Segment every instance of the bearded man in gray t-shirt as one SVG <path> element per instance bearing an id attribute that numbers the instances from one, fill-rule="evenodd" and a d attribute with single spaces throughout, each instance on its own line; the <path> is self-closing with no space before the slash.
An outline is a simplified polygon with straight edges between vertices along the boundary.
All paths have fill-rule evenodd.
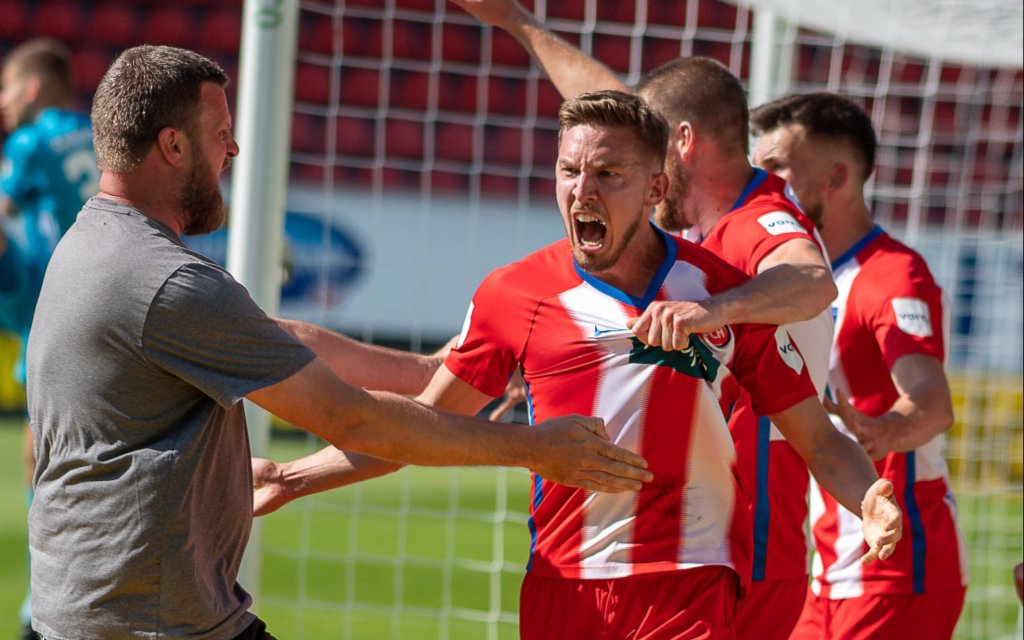
<path id="1" fill-rule="evenodd" d="M 182 245 L 180 235 L 213 231 L 226 217 L 217 178 L 238 152 L 224 89 L 229 79 L 216 64 L 192 52 L 168 47 L 140 46 L 122 53 L 104 76 L 95 96 L 92 115 L 98 164 L 102 172 L 99 194 L 89 201 L 53 256 L 40 296 L 28 350 L 29 411 L 36 447 L 35 499 L 29 515 L 34 628 L 49 640 L 114 640 L 172 638 L 223 640 L 271 638 L 248 608 L 251 599 L 235 581 L 252 519 L 251 475 L 242 397 L 336 445 L 395 462 L 431 465 L 524 465 L 555 481 L 598 491 L 637 490 L 650 476 L 642 459 L 607 442 L 601 421 L 572 415 L 532 427 L 502 424 L 440 412 L 398 395 L 364 391 L 342 381 L 337 372 L 351 371 L 351 343 L 317 328 L 268 318 L 226 271 Z"/>

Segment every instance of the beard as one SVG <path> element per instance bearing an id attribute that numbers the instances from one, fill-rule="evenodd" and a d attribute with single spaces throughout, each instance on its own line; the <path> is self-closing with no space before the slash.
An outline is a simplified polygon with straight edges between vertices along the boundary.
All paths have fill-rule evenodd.
<path id="1" fill-rule="evenodd" d="M 575 262 L 585 271 L 589 273 L 596 273 L 604 271 L 613 267 L 631 242 L 642 222 L 646 222 L 643 216 L 638 216 L 624 231 L 616 246 L 606 254 L 597 256 L 582 251 L 574 242 L 573 251 Z"/>
<path id="2" fill-rule="evenodd" d="M 678 233 L 690 227 L 693 223 L 686 214 L 686 201 L 689 195 L 691 178 L 685 168 L 681 166 L 673 155 L 669 155 L 666 161 L 666 171 L 670 177 L 669 186 L 665 197 L 655 210 L 654 215 L 654 221 L 662 229 L 670 233 Z"/>
<path id="3" fill-rule="evenodd" d="M 226 220 L 226 210 L 218 181 L 212 175 L 206 156 L 197 149 L 195 161 L 180 195 L 181 208 L 190 217 L 183 231 L 184 235 L 199 235 L 213 232 L 220 228 Z"/>

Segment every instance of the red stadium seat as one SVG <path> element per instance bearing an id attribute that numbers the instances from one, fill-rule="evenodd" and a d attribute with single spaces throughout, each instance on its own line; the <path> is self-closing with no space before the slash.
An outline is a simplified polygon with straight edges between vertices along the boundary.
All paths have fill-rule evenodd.
<path id="1" fill-rule="evenodd" d="M 340 104 L 357 106 L 376 107 L 379 101 L 379 94 L 380 72 L 376 69 L 366 69 L 351 67 L 342 67 L 340 78 L 341 85 L 340 96 Z"/>
<path id="2" fill-rule="evenodd" d="M 334 29 L 332 19 L 328 16 L 303 12 L 301 16 L 298 46 L 299 51 L 318 53 L 324 55 L 334 55 Z"/>
<path id="3" fill-rule="evenodd" d="M 445 23 L 442 35 L 442 51 L 443 59 L 448 62 L 460 62 L 476 66 L 480 64 L 481 36 L 481 28 L 476 26 Z M 420 57 L 425 60 L 430 60 L 430 51 L 428 50 Z"/>
<path id="4" fill-rule="evenodd" d="M 71 64 L 76 93 L 91 97 L 109 66 L 113 61 L 113 57 L 107 54 L 104 50 L 94 49 L 77 50 L 72 53 Z M 90 109 L 90 104 L 80 105 L 85 110 Z"/>
<path id="5" fill-rule="evenodd" d="M 720 0 L 705 0 L 699 4 L 698 13 L 698 26 L 706 28 L 715 28 L 725 30 L 731 32 L 736 28 L 737 20 L 737 8 L 727 3 Z"/>
<path id="6" fill-rule="evenodd" d="M 481 175 L 480 180 L 480 190 L 484 197 L 494 197 L 498 196 L 509 197 L 513 197 L 518 194 L 519 183 L 519 179 L 511 176 L 491 175 L 486 173 Z"/>
<path id="7" fill-rule="evenodd" d="M 473 76 L 462 75 L 450 73 L 440 73 L 439 78 L 439 88 L 438 105 L 442 110 L 457 112 L 475 112 L 477 107 L 477 78 Z"/>
<path id="8" fill-rule="evenodd" d="M 681 27 L 686 25 L 687 15 L 687 2 L 649 2 L 647 6 L 648 15 L 647 20 L 649 24 L 655 24 Z"/>
<path id="9" fill-rule="evenodd" d="M 473 158 L 474 135 L 473 126 L 451 123 L 438 123 L 435 130 L 435 155 L 437 159 L 469 163 Z"/>
<path id="10" fill-rule="evenodd" d="M 386 124 L 385 135 L 385 152 L 388 157 L 395 157 L 409 159 L 421 159 L 424 154 L 424 126 L 422 122 L 396 119 L 389 119 Z"/>
<path id="11" fill-rule="evenodd" d="M 380 20 L 346 17 L 342 24 L 342 37 L 341 44 L 344 55 L 371 58 L 378 62 L 383 53 L 383 24 Z"/>
<path id="12" fill-rule="evenodd" d="M 522 130 L 515 127 L 504 127 L 492 126 L 486 128 L 484 134 L 484 161 L 488 163 L 519 166 L 522 161 Z"/>
<path id="13" fill-rule="evenodd" d="M 294 101 L 318 104 L 327 104 L 330 96 L 330 71 L 328 67 L 299 62 L 296 66 Z"/>
<path id="14" fill-rule="evenodd" d="M 172 3 L 158 8 L 149 13 L 142 28 L 142 34 L 144 41 L 150 44 L 165 45 L 187 48 L 192 48 L 195 38 L 196 28 L 193 22 L 192 14 L 186 9 Z"/>
<path id="15" fill-rule="evenodd" d="M 390 83 L 389 102 L 392 107 L 424 111 L 428 109 L 429 91 L 429 74 L 424 72 L 397 70 L 392 70 L 390 74 Z"/>
<path id="16" fill-rule="evenodd" d="M 393 24 L 393 57 L 398 59 L 417 60 L 429 59 L 433 40 L 433 30 L 430 24 L 422 22 L 396 19 Z"/>
<path id="17" fill-rule="evenodd" d="M 3 20 L 0 20 L 0 38 L 5 39 L 20 39 L 27 33 L 31 31 L 30 23 L 31 17 L 27 2 L 20 0 L 15 0 L 5 4 L 2 10 L 3 14 Z"/>
<path id="18" fill-rule="evenodd" d="M 645 71 L 649 71 L 675 59 L 679 58 L 682 54 L 681 44 L 680 40 L 649 37 L 644 39 L 643 54 L 643 66 Z"/>
<path id="19" fill-rule="evenodd" d="M 584 18 L 586 0 L 565 0 L 557 2 L 549 2 L 547 5 L 547 18 L 564 19 L 582 21 Z M 617 0 L 621 2 L 625 0 Z"/>
<path id="20" fill-rule="evenodd" d="M 200 38 L 204 48 L 209 51 L 231 53 L 237 56 L 240 48 L 241 34 L 241 10 L 237 8 L 221 8 L 205 14 L 201 20 Z"/>
<path id="21" fill-rule="evenodd" d="M 78 44 L 87 33 L 82 27 L 85 19 L 80 3 L 67 0 L 49 0 L 36 6 L 35 35 L 53 37 L 72 47 Z"/>
<path id="22" fill-rule="evenodd" d="M 630 60 L 630 38 L 623 36 L 600 34 L 595 34 L 593 41 L 593 56 L 614 70 L 620 73 L 628 72 Z"/>
<path id="23" fill-rule="evenodd" d="M 109 45 L 116 48 L 121 49 L 137 44 L 139 40 L 139 19 L 134 7 L 122 3 L 108 2 L 95 7 L 92 11 L 88 32 L 92 40 L 99 44 Z"/>
<path id="24" fill-rule="evenodd" d="M 633 26 L 636 16 L 636 6 L 634 2 L 626 0 L 620 0 L 616 2 L 596 2 L 597 16 L 598 21 L 603 23 L 610 22 L 616 22 Z"/>
<path id="25" fill-rule="evenodd" d="M 292 117 L 292 126 L 291 147 L 293 151 L 321 155 L 325 153 L 326 130 L 325 118 L 302 113 L 294 113 Z"/>
<path id="26" fill-rule="evenodd" d="M 464 173 L 441 171 L 435 169 L 430 175 L 430 182 L 432 191 L 437 193 L 446 194 L 464 194 L 468 192 L 469 188 L 469 176 Z"/>
<path id="27" fill-rule="evenodd" d="M 506 78 L 491 76 L 488 80 L 488 113 L 521 116 L 526 113 L 526 81 L 518 79 Z"/>
<path id="28" fill-rule="evenodd" d="M 372 119 L 344 116 L 338 116 L 336 123 L 336 153 L 343 155 L 373 157 L 375 149 L 375 141 L 376 121 Z"/>
<path id="29" fill-rule="evenodd" d="M 529 67 L 531 63 L 531 56 L 522 45 L 512 36 L 500 29 L 492 29 L 492 47 L 491 58 L 492 64 L 524 68 Z"/>

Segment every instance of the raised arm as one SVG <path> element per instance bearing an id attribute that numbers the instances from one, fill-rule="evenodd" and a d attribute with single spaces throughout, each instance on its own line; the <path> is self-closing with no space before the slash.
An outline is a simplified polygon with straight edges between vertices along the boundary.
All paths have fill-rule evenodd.
<path id="1" fill-rule="evenodd" d="M 883 559 L 890 557 L 902 533 L 902 514 L 893 496 L 893 485 L 887 480 L 879 479 L 875 469 L 861 447 L 838 431 L 833 425 L 817 399 L 809 398 L 769 417 L 806 462 L 812 474 L 821 486 L 846 508 L 862 519 L 862 532 L 870 550 L 861 560 L 866 563 L 876 558 Z"/>
<path id="2" fill-rule="evenodd" d="M 608 89 L 632 92 L 610 68 L 587 55 L 547 29 L 529 12 L 514 0 L 451 0 L 480 21 L 502 29 L 517 39 L 543 68 L 563 98 L 574 97 L 582 93 Z"/>
<path id="3" fill-rule="evenodd" d="M 829 411 L 840 416 L 849 431 L 856 437 L 871 459 L 879 460 L 891 452 L 905 452 L 914 450 L 950 428 L 954 420 L 950 391 L 942 363 L 931 355 L 913 354 L 901 357 L 894 364 L 890 374 L 900 396 L 886 413 L 874 418 L 867 416 L 853 407 L 841 392 L 837 392 L 837 402 L 826 405 Z"/>
<path id="4" fill-rule="evenodd" d="M 363 343 L 315 325 L 301 321 L 277 319 L 280 326 L 311 349 L 330 366 L 333 371 L 347 383 L 353 386 L 408 395 L 415 395 L 421 393 L 448 352 L 451 341 L 434 354 L 417 354 Z"/>

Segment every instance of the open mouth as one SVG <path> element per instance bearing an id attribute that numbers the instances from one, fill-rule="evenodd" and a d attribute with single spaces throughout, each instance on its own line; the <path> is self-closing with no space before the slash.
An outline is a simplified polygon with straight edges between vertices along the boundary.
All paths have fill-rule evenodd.
<path id="1" fill-rule="evenodd" d="M 606 233 L 606 227 L 604 222 L 596 216 L 585 212 L 577 212 L 573 218 L 575 230 L 575 234 L 581 248 L 587 250 L 598 250 L 603 246 Z"/>

